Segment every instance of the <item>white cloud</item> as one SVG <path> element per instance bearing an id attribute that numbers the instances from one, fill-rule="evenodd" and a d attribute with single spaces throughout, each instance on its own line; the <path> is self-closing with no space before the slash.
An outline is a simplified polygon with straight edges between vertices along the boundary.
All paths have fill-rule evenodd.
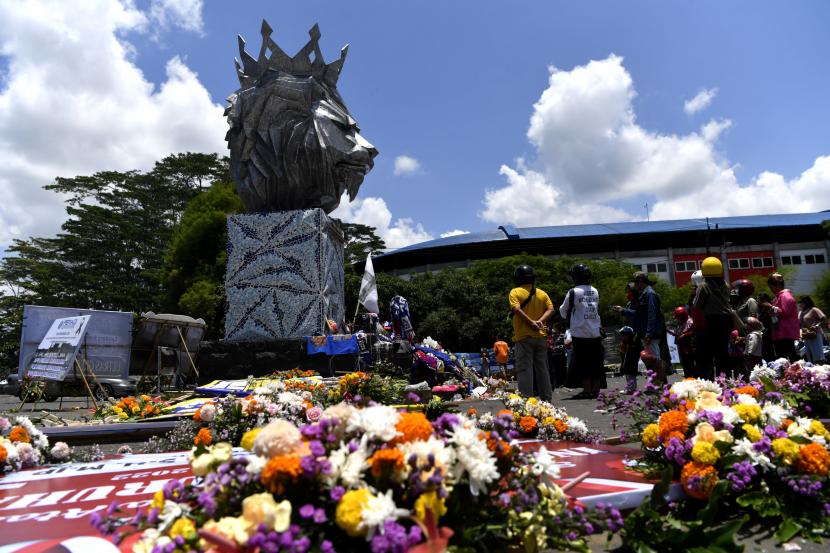
<path id="1" fill-rule="evenodd" d="M 443 238 L 468 234 L 471 232 L 469 231 L 457 229 L 455 229 L 450 231 L 446 232 L 440 234 L 440 237 Z"/>
<path id="2" fill-rule="evenodd" d="M 136 9 L 131 2 L 104 0 L 69 3 L 61 0 L 22 2 L 0 0 L 0 54 L 8 59 L 8 70 L 0 89 L 0 197 L 0 244 L 8 244 L 13 237 L 53 235 L 65 217 L 64 206 L 58 194 L 41 190 L 57 176 L 73 176 L 103 170 L 147 169 L 167 154 L 186 151 L 227 152 L 223 138 L 226 131 L 221 106 L 213 102 L 207 90 L 181 58 L 174 56 L 166 63 L 166 79 L 158 85 L 147 81 L 141 70 L 132 62 L 133 48 L 122 37 L 128 32 L 146 32 L 150 26 L 148 15 Z"/>
<path id="3" fill-rule="evenodd" d="M 343 194 L 339 207 L 330 215 L 347 222 L 360 223 L 374 227 L 386 244 L 387 248 L 396 249 L 412 244 L 426 241 L 435 238 L 426 231 L 420 223 L 415 223 L 411 218 L 400 218 L 392 222 L 392 214 L 383 198 L 373 197 L 359 198 L 349 204 L 348 195 Z"/>
<path id="4" fill-rule="evenodd" d="M 702 89 L 691 99 L 684 102 L 684 111 L 689 115 L 694 114 L 708 107 L 717 94 L 717 88 L 710 89 Z"/>
<path id="5" fill-rule="evenodd" d="M 616 221 L 642 218 L 617 207 L 622 200 L 644 196 L 650 200 L 652 219 L 820 210 L 829 207 L 830 171 L 828 158 L 818 158 L 813 167 L 789 182 L 780 175 L 765 172 L 745 185 L 739 184 L 731 163 L 716 149 L 718 137 L 733 124 L 728 120 L 710 120 L 697 131 L 685 135 L 663 134 L 648 130 L 637 124 L 632 102 L 636 94 L 631 76 L 622 65 L 622 58 L 612 55 L 604 60 L 590 62 L 567 71 L 551 68 L 549 85 L 535 104 L 527 135 L 536 152 L 536 158 L 529 162 L 519 160 L 515 167 L 501 166 L 500 173 L 508 181 L 503 187 L 486 191 L 480 217 L 487 221 L 525 226 Z"/>
<path id="6" fill-rule="evenodd" d="M 394 165 L 394 176 L 402 176 L 416 173 L 420 168 L 420 162 L 416 159 L 407 155 L 400 155 L 395 158 Z"/>
<path id="7" fill-rule="evenodd" d="M 202 14 L 203 0 L 150 0 L 149 15 L 152 22 L 162 31 L 166 31 L 174 27 L 178 27 L 184 30 L 200 34 L 204 33 L 204 23 Z"/>

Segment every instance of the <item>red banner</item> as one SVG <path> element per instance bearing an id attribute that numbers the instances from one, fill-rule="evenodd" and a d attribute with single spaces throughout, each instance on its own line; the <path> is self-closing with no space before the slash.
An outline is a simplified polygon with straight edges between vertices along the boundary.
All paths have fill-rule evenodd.
<path id="1" fill-rule="evenodd" d="M 116 502 L 129 514 L 150 504 L 153 495 L 172 479 L 192 478 L 186 451 L 165 454 L 129 455 L 91 463 L 73 463 L 11 473 L 0 478 L 0 553 L 53 553 L 70 551 L 79 553 L 117 551 L 114 545 L 100 537 L 90 523 L 92 513 L 104 514 L 111 503 Z M 590 475 L 568 493 L 588 505 L 593 505 L 601 501 L 619 508 L 634 508 L 650 493 L 652 485 L 639 474 L 626 469 L 623 462 L 632 449 L 615 446 L 584 444 L 571 442 L 549 442 L 527 441 L 520 444 L 525 450 L 535 450 L 543 446 L 560 466 L 562 477 L 558 482 L 562 486 L 587 471 Z"/>

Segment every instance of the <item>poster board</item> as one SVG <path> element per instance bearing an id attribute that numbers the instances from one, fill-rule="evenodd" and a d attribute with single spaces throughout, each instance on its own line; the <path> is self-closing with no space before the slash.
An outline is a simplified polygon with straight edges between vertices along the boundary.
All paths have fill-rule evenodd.
<path id="1" fill-rule="evenodd" d="M 32 377 L 44 378 L 48 380 L 63 381 L 72 369 L 78 352 L 86 334 L 86 329 L 90 319 L 89 315 L 61 318 L 55 319 L 28 363 L 25 373 Z"/>
<path id="2" fill-rule="evenodd" d="M 668 334 L 667 339 L 668 348 L 671 356 L 671 362 L 674 364 L 680 364 L 679 350 L 676 341 L 675 336 Z"/>
<path id="3" fill-rule="evenodd" d="M 24 308 L 18 369 L 18 377 L 22 379 L 33 355 L 55 319 L 90 315 L 83 344 L 83 355 L 95 375 L 99 377 L 127 379 L 129 374 L 134 314 L 127 312 L 81 309 L 33 305 L 27 304 Z"/>

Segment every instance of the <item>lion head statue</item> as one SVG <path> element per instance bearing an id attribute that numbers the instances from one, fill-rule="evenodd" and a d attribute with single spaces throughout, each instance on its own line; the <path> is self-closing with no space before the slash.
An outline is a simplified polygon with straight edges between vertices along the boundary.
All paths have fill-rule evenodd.
<path id="1" fill-rule="evenodd" d="M 319 49 L 320 30 L 316 24 L 309 32 L 311 39 L 294 57 L 287 56 L 271 38 L 272 28 L 263 20 L 261 51 L 256 59 L 246 52 L 244 40 L 239 36 L 240 61 L 235 61 L 241 88 L 228 98 L 229 105 L 225 112 L 230 128 L 226 136 L 230 151 L 231 169 L 241 199 L 248 212 L 266 212 L 320 207 L 329 213 L 338 207 L 343 191 L 348 191 L 350 201 L 354 199 L 366 174 L 372 169 L 377 150 L 360 135 L 357 124 L 335 87 L 349 46 L 343 48 L 339 59 L 329 64 L 325 63 Z"/>

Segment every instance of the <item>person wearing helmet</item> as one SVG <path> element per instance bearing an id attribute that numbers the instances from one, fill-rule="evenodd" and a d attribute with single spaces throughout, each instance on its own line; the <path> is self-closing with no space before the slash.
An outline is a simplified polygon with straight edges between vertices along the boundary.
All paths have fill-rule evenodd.
<path id="1" fill-rule="evenodd" d="M 615 306 L 611 308 L 625 315 L 631 316 L 631 322 L 637 336 L 642 341 L 644 356 L 651 361 L 646 365 L 650 370 L 654 370 L 656 374 L 654 382 L 659 385 L 666 384 L 666 368 L 670 360 L 666 339 L 666 327 L 661 308 L 661 298 L 651 286 L 655 283 L 649 279 L 646 273 L 639 271 L 633 274 L 633 284 L 638 293 L 637 303 L 633 310 Z"/>
<path id="2" fill-rule="evenodd" d="M 552 391 L 547 363 L 547 337 L 546 322 L 553 313 L 553 305 L 548 295 L 542 290 L 535 287 L 535 277 L 533 269 L 528 265 L 520 265 L 514 272 L 514 286 L 509 295 L 509 300 L 514 334 L 513 338 L 514 344 L 515 367 L 517 376 L 519 393 L 526 397 L 537 396 L 546 401 L 552 400 Z"/>
<path id="3" fill-rule="evenodd" d="M 750 317 L 757 318 L 759 313 L 758 307 L 758 303 L 753 296 L 755 289 L 754 283 L 750 280 L 746 279 L 740 279 L 732 282 L 732 289 L 737 293 L 738 299 L 736 310 L 739 317 L 745 322 Z"/>
<path id="4" fill-rule="evenodd" d="M 689 378 L 695 378 L 698 376 L 695 362 L 693 341 L 695 329 L 694 328 L 694 323 L 684 306 L 678 306 L 673 312 L 673 317 L 677 324 L 675 331 L 670 329 L 667 332 L 675 337 L 675 342 L 677 346 L 680 360 L 684 373 L 684 377 Z"/>
<path id="5" fill-rule="evenodd" d="M 607 387 L 605 378 L 604 357 L 601 333 L 601 322 L 599 312 L 599 292 L 591 285 L 592 275 L 590 268 L 584 264 L 576 264 L 570 272 L 575 286 L 569 290 L 559 310 L 562 317 L 570 327 L 573 345 L 572 363 L 571 368 L 574 374 L 567 379 L 571 382 L 581 379 L 583 390 L 573 398 L 578 399 L 598 398 L 600 389 Z"/>
<path id="6" fill-rule="evenodd" d="M 734 327 L 734 323 L 730 301 L 730 293 L 723 276 L 723 267 L 719 258 L 709 257 L 702 262 L 702 273 L 705 281 L 699 286 L 693 303 L 693 307 L 701 310 L 705 317 L 706 325 L 702 342 L 697 345 L 699 351 L 697 369 L 701 378 L 713 380 L 716 374 L 724 373 L 728 375 L 731 371 L 731 364 L 729 354 L 729 345 L 731 333 Z"/>
<path id="7" fill-rule="evenodd" d="M 628 282 L 625 288 L 627 303 L 625 307 L 617 305 L 611 306 L 612 310 L 622 314 L 625 324 L 620 330 L 621 342 L 620 347 L 625 349 L 625 356 L 621 353 L 623 360 L 621 367 L 621 372 L 626 378 L 625 394 L 633 394 L 637 388 L 637 378 L 639 370 L 639 355 L 643 348 L 641 339 L 636 334 L 632 327 L 635 315 L 639 296 L 639 292 L 634 282 Z M 630 338 L 627 337 L 630 330 Z"/>
<path id="8" fill-rule="evenodd" d="M 768 286 L 775 296 L 771 306 L 772 313 L 777 320 L 772 326 L 772 337 L 775 353 L 778 358 L 785 357 L 794 363 L 798 358 L 795 347 L 795 341 L 800 338 L 800 327 L 797 304 L 790 290 L 786 288 L 783 276 L 778 273 L 773 273 L 767 280 Z"/>

